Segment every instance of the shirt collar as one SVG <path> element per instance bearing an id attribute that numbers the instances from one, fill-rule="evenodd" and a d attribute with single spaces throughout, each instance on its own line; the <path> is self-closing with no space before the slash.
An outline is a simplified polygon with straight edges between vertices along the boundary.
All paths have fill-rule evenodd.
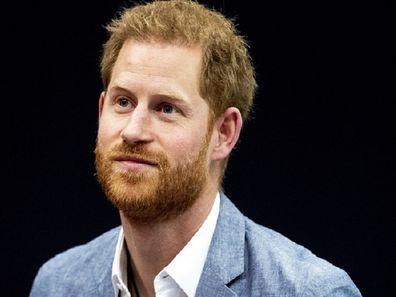
<path id="1" fill-rule="evenodd" d="M 156 292 L 161 285 L 162 280 L 165 280 L 164 275 L 169 275 L 174 282 L 185 292 L 188 297 L 194 297 L 198 284 L 206 259 L 215 228 L 220 208 L 220 196 L 218 192 L 213 205 L 209 214 L 199 229 L 185 246 L 176 256 L 155 278 L 154 284 Z M 118 239 L 112 269 L 112 280 L 115 296 L 118 296 L 120 291 L 126 296 L 130 296 L 127 286 L 127 253 L 123 230 L 121 227 Z"/>
<path id="2" fill-rule="evenodd" d="M 116 247 L 115 256 L 113 261 L 112 270 L 112 281 L 115 294 L 115 297 L 118 297 L 120 291 L 125 293 L 123 295 L 130 297 L 130 294 L 127 285 L 127 249 L 124 238 L 123 228 L 120 229 L 118 240 Z"/>

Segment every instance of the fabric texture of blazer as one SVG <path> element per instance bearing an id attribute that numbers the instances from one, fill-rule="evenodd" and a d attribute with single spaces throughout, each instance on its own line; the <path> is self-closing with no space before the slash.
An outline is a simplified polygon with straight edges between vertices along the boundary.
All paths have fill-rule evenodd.
<path id="1" fill-rule="evenodd" d="M 302 246 L 295 243 L 277 232 L 257 224 L 245 217 L 222 192 L 219 216 L 208 254 L 195 296 L 206 297 L 229 297 L 234 296 L 254 297 L 269 296 L 273 297 L 344 296 L 362 296 L 358 289 L 345 271 L 316 256 L 310 251 Z M 45 263 L 39 270 L 34 280 L 29 297 L 35 297 L 81 296 L 87 297 L 114 296 L 114 292 L 111 279 L 112 267 L 120 226 L 105 233 L 86 244 L 72 248 L 57 255 Z"/>

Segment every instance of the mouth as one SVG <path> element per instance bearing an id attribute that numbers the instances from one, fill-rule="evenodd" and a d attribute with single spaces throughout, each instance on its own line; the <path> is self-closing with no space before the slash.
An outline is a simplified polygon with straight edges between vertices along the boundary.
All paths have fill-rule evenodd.
<path id="1" fill-rule="evenodd" d="M 118 156 L 113 158 L 113 162 L 114 161 L 123 166 L 127 169 L 134 170 L 141 169 L 145 167 L 154 167 L 159 165 L 156 162 L 146 159 L 140 157 L 132 156 Z"/>

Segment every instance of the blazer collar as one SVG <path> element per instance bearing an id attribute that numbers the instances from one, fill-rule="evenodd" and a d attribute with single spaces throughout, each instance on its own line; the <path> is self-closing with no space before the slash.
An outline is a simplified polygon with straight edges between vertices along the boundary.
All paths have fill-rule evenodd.
<path id="1" fill-rule="evenodd" d="M 231 201 L 227 198 L 225 194 L 221 192 L 220 199 L 221 197 L 220 211 L 216 227 L 206 261 L 197 290 L 197 296 L 238 296 L 227 285 L 243 273 L 244 269 L 244 250 L 245 222 L 244 217 Z"/>
<path id="2" fill-rule="evenodd" d="M 227 286 L 234 280 L 244 272 L 244 252 L 245 222 L 244 217 L 231 201 L 228 199 L 224 193 L 220 193 L 220 211 L 216 226 L 201 277 L 197 289 L 196 296 L 209 296 L 224 297 L 239 296 Z M 97 290 L 104 296 L 110 296 L 114 294 L 113 287 L 111 281 L 111 269 L 115 251 L 115 247 L 120 228 L 120 226 L 112 231 L 109 242 L 98 258 L 102 268 L 93 272 L 97 283 Z"/>

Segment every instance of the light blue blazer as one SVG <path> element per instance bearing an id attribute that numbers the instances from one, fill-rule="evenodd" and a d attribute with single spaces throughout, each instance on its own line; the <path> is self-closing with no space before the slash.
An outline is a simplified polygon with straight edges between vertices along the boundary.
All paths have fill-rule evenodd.
<path id="1" fill-rule="evenodd" d="M 254 297 L 269 296 L 273 297 L 344 296 L 361 296 L 359 291 L 345 271 L 316 256 L 307 249 L 293 242 L 277 232 L 256 224 L 242 214 L 225 195 L 221 193 L 220 213 L 204 268 L 197 289 L 196 296 L 205 297 L 229 297 L 234 296 Z M 43 265 L 36 276 L 30 293 L 30 297 L 82 296 L 86 297 L 115 296 L 111 280 L 111 270 L 119 231 L 118 227 L 105 233 L 84 245 L 75 247 L 55 256 Z"/>

